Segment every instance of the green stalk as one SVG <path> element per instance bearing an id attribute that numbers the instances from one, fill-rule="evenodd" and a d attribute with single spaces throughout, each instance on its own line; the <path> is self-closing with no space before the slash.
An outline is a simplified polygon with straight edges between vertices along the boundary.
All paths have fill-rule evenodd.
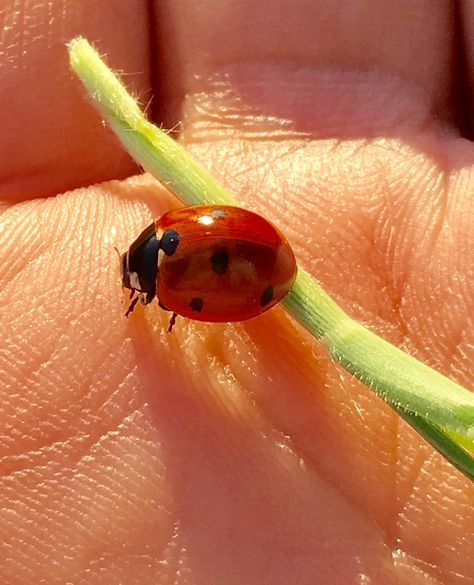
<path id="1" fill-rule="evenodd" d="M 333 359 L 374 391 L 398 411 L 422 417 L 460 436 L 469 449 L 474 450 L 474 395 L 458 384 L 407 354 L 376 335 L 348 316 L 306 272 L 299 270 L 298 278 L 283 304 L 296 319 L 322 342 Z"/>
<path id="2" fill-rule="evenodd" d="M 467 477 L 474 479 L 474 395 L 464 388 L 388 343 L 350 318 L 305 270 L 299 269 L 294 286 L 282 303 L 298 322 L 323 343 L 331 357 L 385 400 L 414 428 Z M 96 103 L 102 115 L 137 162 L 157 178 L 187 205 L 203 203 L 235 204 L 233 197 L 174 141 L 164 132 L 149 122 L 124 86 L 85 39 L 77 38 L 69 44 L 70 63 L 73 70 L 81 80 Z"/>

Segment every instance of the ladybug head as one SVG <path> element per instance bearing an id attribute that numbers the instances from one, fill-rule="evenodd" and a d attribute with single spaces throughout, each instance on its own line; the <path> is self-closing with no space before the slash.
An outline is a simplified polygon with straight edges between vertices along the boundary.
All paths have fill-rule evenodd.
<path id="1" fill-rule="evenodd" d="M 122 283 L 124 287 L 139 293 L 139 299 L 142 304 L 147 304 L 151 302 L 155 296 L 156 292 L 156 285 L 159 241 L 156 236 L 155 224 L 153 223 L 146 228 L 132 244 L 127 252 L 121 255 L 121 271 Z"/>

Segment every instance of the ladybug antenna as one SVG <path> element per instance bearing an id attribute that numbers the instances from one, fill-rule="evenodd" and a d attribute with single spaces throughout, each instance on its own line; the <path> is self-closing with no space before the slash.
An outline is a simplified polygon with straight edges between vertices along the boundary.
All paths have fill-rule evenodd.
<path id="1" fill-rule="evenodd" d="M 122 256 L 117 246 L 115 246 L 113 247 L 118 256 L 119 261 L 119 265 L 121 273 L 122 273 Z M 123 281 L 123 276 L 121 279 L 121 283 L 122 291 L 125 289 Z M 128 315 L 128 312 L 127 313 Z"/>
<path id="2" fill-rule="evenodd" d="M 116 247 L 118 246 L 114 246 L 114 249 L 118 256 L 119 260 L 120 262 L 121 260 L 121 254 L 118 248 Z"/>

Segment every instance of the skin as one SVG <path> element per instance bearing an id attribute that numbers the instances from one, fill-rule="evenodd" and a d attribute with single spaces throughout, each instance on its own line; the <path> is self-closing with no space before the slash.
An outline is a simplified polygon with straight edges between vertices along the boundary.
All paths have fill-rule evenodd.
<path id="1" fill-rule="evenodd" d="M 472 386 L 474 267 L 474 151 L 472 143 L 474 84 L 474 9 L 471 2 L 380 0 L 277 0 L 272 3 L 241 0 L 164 0 L 154 5 L 136 0 L 36 2 L 8 0 L 0 10 L 1 203 L 0 438 L 0 581 L 6 585 L 54 584 L 299 585 L 353 584 L 474 584 L 473 486 L 372 394 L 327 359 L 321 347 L 278 307 L 258 319 L 237 325 L 193 323 L 179 318 L 172 336 L 166 333 L 167 315 L 154 306 L 125 318 L 114 244 L 124 250 L 151 218 L 178 204 L 156 181 L 140 172 L 101 121 L 69 71 L 64 43 L 79 33 L 89 38 L 118 70 L 157 123 L 178 127 L 181 142 L 244 203 L 277 223 L 293 245 L 298 259 L 350 314 L 386 338 L 466 386 Z"/>

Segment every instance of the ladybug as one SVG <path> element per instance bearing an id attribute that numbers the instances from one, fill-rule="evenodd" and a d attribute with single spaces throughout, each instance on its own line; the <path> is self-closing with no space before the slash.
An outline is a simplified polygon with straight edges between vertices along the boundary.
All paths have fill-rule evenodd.
<path id="1" fill-rule="evenodd" d="M 144 230 L 121 257 L 121 274 L 123 286 L 131 290 L 130 298 L 133 299 L 125 315 L 130 315 L 139 300 L 144 305 L 149 304 L 156 295 L 160 307 L 173 313 L 168 330 L 172 330 L 177 315 L 200 321 L 215 322 L 243 321 L 260 315 L 278 303 L 288 292 L 296 276 L 296 261 L 292 250 L 281 232 L 269 222 L 257 214 L 239 207 L 219 205 L 200 205 L 173 210 L 163 215 Z"/>

